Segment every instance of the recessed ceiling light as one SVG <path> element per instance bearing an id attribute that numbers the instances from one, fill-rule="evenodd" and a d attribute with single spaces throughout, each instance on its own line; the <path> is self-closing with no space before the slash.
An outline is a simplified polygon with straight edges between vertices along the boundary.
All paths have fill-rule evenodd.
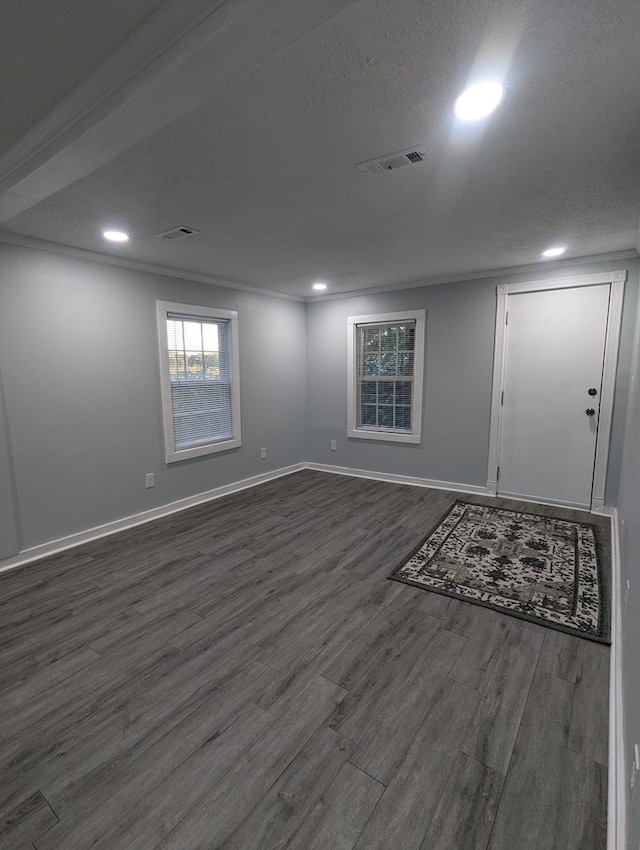
<path id="1" fill-rule="evenodd" d="M 549 248 L 542 252 L 542 256 L 550 258 L 562 255 L 566 250 L 566 246 L 555 246 Z"/>
<path id="2" fill-rule="evenodd" d="M 103 237 L 109 241 L 118 242 L 125 242 L 129 240 L 129 235 L 125 232 L 113 230 L 107 230 L 103 232 Z"/>
<path id="3" fill-rule="evenodd" d="M 315 290 L 322 291 L 327 289 L 327 284 L 323 282 L 318 282 L 314 283 L 312 288 Z"/>
<path id="4" fill-rule="evenodd" d="M 496 82 L 484 82 L 469 87 L 459 96 L 455 103 L 454 110 L 457 117 L 465 121 L 474 121 L 485 117 L 495 110 L 502 98 L 504 93 L 502 85 Z"/>

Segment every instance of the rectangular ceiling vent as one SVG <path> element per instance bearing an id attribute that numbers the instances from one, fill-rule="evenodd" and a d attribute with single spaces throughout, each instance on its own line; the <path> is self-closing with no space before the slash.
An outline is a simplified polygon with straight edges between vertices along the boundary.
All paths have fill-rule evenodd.
<path id="1" fill-rule="evenodd" d="M 405 166 L 422 163 L 429 158 L 426 149 L 422 146 L 417 146 L 413 148 L 381 156 L 374 159 L 358 163 L 357 166 L 361 171 L 371 176 L 376 176 L 396 170 Z"/>
<path id="2" fill-rule="evenodd" d="M 200 231 L 194 228 L 183 226 L 178 226 L 164 232 L 156 234 L 159 238 L 169 241 L 174 241 L 188 237 L 199 233 Z"/>

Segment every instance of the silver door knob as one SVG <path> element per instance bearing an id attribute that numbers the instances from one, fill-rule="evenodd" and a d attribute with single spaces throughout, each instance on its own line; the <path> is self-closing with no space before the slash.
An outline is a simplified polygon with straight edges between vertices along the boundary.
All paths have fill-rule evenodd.
<path id="1" fill-rule="evenodd" d="M 590 417 L 595 415 L 595 409 L 593 408 L 587 408 L 586 411 L 586 415 Z"/>

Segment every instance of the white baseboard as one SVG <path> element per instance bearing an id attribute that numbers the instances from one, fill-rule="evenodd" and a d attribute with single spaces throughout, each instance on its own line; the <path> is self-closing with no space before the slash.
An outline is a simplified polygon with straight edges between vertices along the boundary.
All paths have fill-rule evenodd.
<path id="1" fill-rule="evenodd" d="M 16 555 L 0 561 L 0 573 L 13 569 L 91 541 L 179 512 L 186 509 L 288 475 L 306 468 L 306 463 L 299 463 L 290 466 L 225 485 L 155 508 L 110 522 L 24 550 Z"/>
<path id="2" fill-rule="evenodd" d="M 392 474 L 367 470 L 362 470 L 338 466 L 315 463 L 306 463 L 305 468 L 312 470 L 368 479 L 415 486 L 449 490 L 464 493 L 490 495 L 485 485 L 470 485 L 396 474 Z"/>
<path id="3" fill-rule="evenodd" d="M 621 572 L 618 515 L 616 508 L 603 508 L 595 512 L 611 516 L 611 636 L 609 698 L 608 805 L 608 819 L 607 850 L 624 850 L 626 843 L 626 783 L 623 711 L 622 676 Z"/>
<path id="4" fill-rule="evenodd" d="M 544 499 L 539 497 L 526 494 L 516 493 L 504 491 L 500 491 L 495 494 L 502 498 L 555 507 L 567 508 L 575 510 L 580 510 L 588 512 L 591 510 L 590 506 L 563 500 L 558 500 Z"/>
<path id="5" fill-rule="evenodd" d="M 271 472 L 255 476 L 182 499 L 146 511 L 97 526 L 23 550 L 14 556 L 0 560 L 0 573 L 17 568 L 88 542 L 119 532 L 221 497 L 306 469 L 424 487 L 452 490 L 457 492 L 486 494 L 486 487 L 447 482 L 401 475 L 395 475 L 313 463 L 301 462 Z"/>

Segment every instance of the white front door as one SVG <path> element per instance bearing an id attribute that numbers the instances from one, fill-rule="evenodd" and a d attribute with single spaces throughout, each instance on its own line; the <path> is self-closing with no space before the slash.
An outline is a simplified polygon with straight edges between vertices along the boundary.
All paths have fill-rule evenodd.
<path id="1" fill-rule="evenodd" d="M 610 284 L 602 284 L 508 294 L 498 463 L 498 494 L 582 507 L 590 507 L 593 482 L 610 292 Z"/>

